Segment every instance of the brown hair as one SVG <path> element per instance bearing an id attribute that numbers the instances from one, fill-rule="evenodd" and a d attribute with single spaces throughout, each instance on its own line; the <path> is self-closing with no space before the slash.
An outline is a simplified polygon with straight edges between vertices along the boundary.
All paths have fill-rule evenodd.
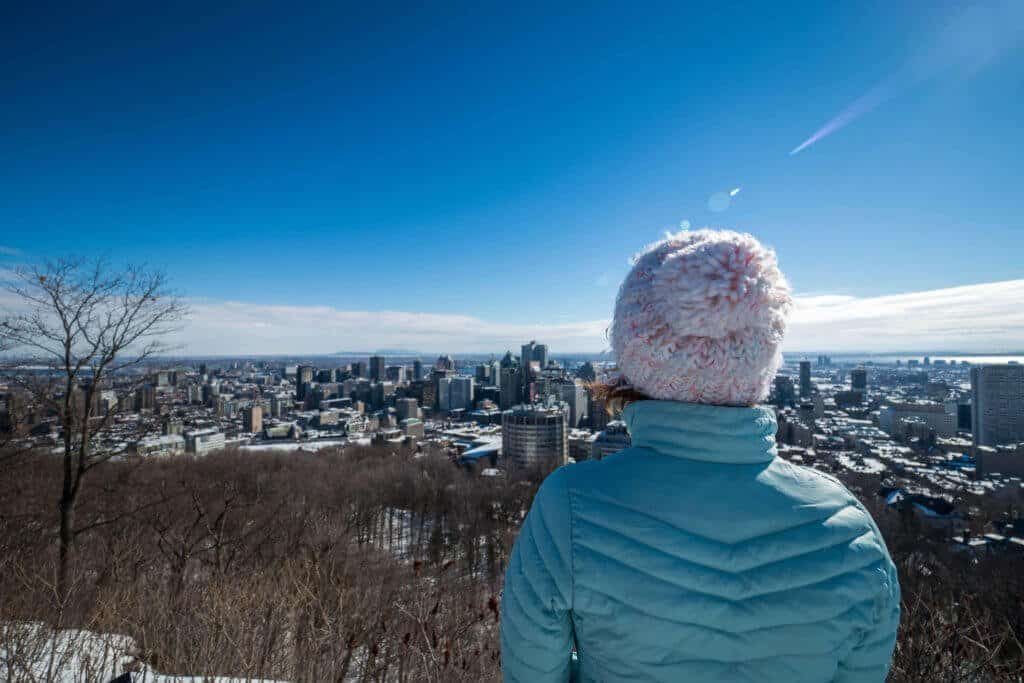
<path id="1" fill-rule="evenodd" d="M 621 411 L 631 403 L 651 399 L 647 395 L 637 390 L 622 378 L 612 382 L 592 382 L 587 385 L 593 399 L 602 402 L 607 413 L 611 416 Z"/>

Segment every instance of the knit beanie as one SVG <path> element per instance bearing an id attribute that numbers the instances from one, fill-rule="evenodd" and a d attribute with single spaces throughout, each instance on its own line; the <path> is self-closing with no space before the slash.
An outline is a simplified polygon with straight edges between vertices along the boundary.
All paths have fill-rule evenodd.
<path id="1" fill-rule="evenodd" d="M 635 257 L 633 267 L 619 288 L 610 338 L 622 378 L 635 389 L 653 399 L 748 407 L 764 400 L 782 360 L 780 348 L 792 302 L 788 284 L 779 269 L 774 251 L 761 245 L 752 235 L 723 230 L 686 230 L 653 244 Z"/>

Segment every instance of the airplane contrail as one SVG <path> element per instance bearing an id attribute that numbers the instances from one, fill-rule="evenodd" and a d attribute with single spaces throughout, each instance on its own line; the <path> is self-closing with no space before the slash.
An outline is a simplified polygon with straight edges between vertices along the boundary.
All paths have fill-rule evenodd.
<path id="1" fill-rule="evenodd" d="M 996 2 L 965 6 L 948 20 L 941 30 L 930 36 L 906 59 L 901 67 L 859 98 L 790 151 L 789 155 L 793 156 L 843 128 L 876 108 L 888 100 L 896 97 L 923 83 L 943 76 L 954 75 L 969 78 L 1024 42 L 1024 3 L 1019 0 L 1004 0 Z"/>

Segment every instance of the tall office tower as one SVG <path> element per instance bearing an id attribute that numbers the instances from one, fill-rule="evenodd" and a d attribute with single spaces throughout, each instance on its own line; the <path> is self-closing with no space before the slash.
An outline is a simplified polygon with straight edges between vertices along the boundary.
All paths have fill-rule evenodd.
<path id="1" fill-rule="evenodd" d="M 386 379 L 385 358 L 382 356 L 371 356 L 369 360 L 369 377 L 372 382 L 379 382 Z"/>
<path id="2" fill-rule="evenodd" d="M 433 392 L 434 400 L 432 404 L 433 407 L 443 410 L 449 409 L 447 403 L 450 392 L 447 384 L 454 375 L 453 371 L 435 368 L 431 371 L 430 384 L 433 388 Z"/>
<path id="3" fill-rule="evenodd" d="M 973 398 L 971 421 L 975 445 L 992 446 L 1024 442 L 1024 365 L 1008 365 L 989 365 L 972 367 L 970 371 Z"/>
<path id="4" fill-rule="evenodd" d="M 867 387 L 867 370 L 863 368 L 856 368 L 851 371 L 851 389 L 857 391 L 866 391 Z"/>
<path id="5" fill-rule="evenodd" d="M 424 369 L 422 361 L 418 358 L 413 361 L 413 381 L 422 381 L 425 377 Z"/>
<path id="6" fill-rule="evenodd" d="M 392 365 L 386 367 L 386 379 L 397 384 L 402 384 L 405 380 L 405 367 L 400 365 Z"/>
<path id="7" fill-rule="evenodd" d="M 137 391 L 135 397 L 136 398 L 135 407 L 135 411 L 153 411 L 156 407 L 156 387 L 151 384 L 146 384 Z"/>
<path id="8" fill-rule="evenodd" d="M 370 398 L 371 405 L 374 410 L 380 410 L 385 407 L 390 397 L 395 394 L 394 386 L 391 382 L 383 381 L 370 384 L 371 394 Z"/>
<path id="9" fill-rule="evenodd" d="M 605 402 L 595 397 L 588 392 L 589 403 L 588 408 L 588 418 L 590 429 L 599 430 L 603 429 L 612 421 Z"/>
<path id="10" fill-rule="evenodd" d="M 417 399 L 410 397 L 397 398 L 395 404 L 396 412 L 396 416 L 399 420 L 412 419 L 418 419 L 420 415 Z"/>
<path id="11" fill-rule="evenodd" d="M 351 365 L 351 373 L 354 378 L 368 378 L 368 365 L 366 361 L 354 361 Z"/>
<path id="12" fill-rule="evenodd" d="M 455 360 L 449 355 L 440 355 L 435 363 L 434 370 L 446 371 L 453 374 L 455 370 Z"/>
<path id="13" fill-rule="evenodd" d="M 531 340 L 528 344 L 521 345 L 521 383 L 523 400 L 528 402 L 532 400 L 530 386 L 539 375 L 547 363 L 547 345 L 537 344 L 535 340 Z"/>
<path id="14" fill-rule="evenodd" d="M 520 370 L 516 365 L 500 367 L 500 396 L 499 407 L 504 411 L 521 402 L 521 389 Z"/>
<path id="15" fill-rule="evenodd" d="M 262 406 L 254 404 L 243 411 L 243 431 L 253 433 L 262 431 L 263 427 L 262 422 L 263 411 Z"/>
<path id="16" fill-rule="evenodd" d="M 502 414 L 502 456 L 510 466 L 519 467 L 546 464 L 557 466 L 567 463 L 568 454 L 568 407 L 563 404 L 553 402 L 547 405 L 520 405 Z"/>
<path id="17" fill-rule="evenodd" d="M 472 408 L 474 397 L 474 379 L 470 377 L 457 376 L 452 378 L 449 384 L 449 410 L 468 409 Z"/>
<path id="18" fill-rule="evenodd" d="M 548 364 L 548 348 L 546 344 L 538 344 L 534 339 L 527 344 L 522 345 L 521 350 L 521 361 L 524 366 L 532 362 L 537 362 L 542 371 Z"/>
<path id="19" fill-rule="evenodd" d="M 565 379 L 556 381 L 551 385 L 552 394 L 556 396 L 569 407 L 568 424 L 570 428 L 577 428 L 587 419 L 589 408 L 589 396 L 582 382 L 576 380 Z"/>
<path id="20" fill-rule="evenodd" d="M 806 360 L 801 360 L 799 363 L 799 378 L 800 398 L 809 398 L 812 392 L 811 379 L 811 370 L 810 361 Z"/>
<path id="21" fill-rule="evenodd" d="M 475 379 L 478 384 L 485 386 L 490 384 L 490 365 L 485 363 L 476 366 L 475 371 Z"/>
<path id="22" fill-rule="evenodd" d="M 788 406 L 794 406 L 796 402 L 796 392 L 791 377 L 784 375 L 777 375 L 774 379 L 774 390 L 772 396 L 772 401 L 774 405 L 780 408 Z"/>
<path id="23" fill-rule="evenodd" d="M 298 365 L 296 371 L 296 398 L 303 401 L 305 397 L 305 392 L 309 385 L 313 382 L 314 372 L 314 368 L 310 366 Z"/>
<path id="24" fill-rule="evenodd" d="M 451 384 L 455 377 L 442 373 L 435 372 L 434 382 L 435 390 L 435 405 L 439 410 L 448 411 L 452 409 L 451 400 Z"/>

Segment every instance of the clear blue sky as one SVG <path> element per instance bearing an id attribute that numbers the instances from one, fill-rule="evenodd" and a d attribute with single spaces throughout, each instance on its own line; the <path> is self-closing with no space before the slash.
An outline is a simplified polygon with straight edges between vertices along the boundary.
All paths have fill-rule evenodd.
<path id="1" fill-rule="evenodd" d="M 584 3 L 577 9 L 515 3 L 420 3 L 369 8 L 368 4 L 150 3 L 5 4 L 0 14 L 0 242 L 9 263 L 57 253 L 96 253 L 163 266 L 189 297 L 285 305 L 461 314 L 508 323 L 606 319 L 629 255 L 681 221 L 748 230 L 774 246 L 797 292 L 867 297 L 1021 278 L 1024 59 L 1016 10 L 999 19 L 996 53 L 984 17 L 961 20 L 954 4 L 867 2 L 791 3 Z M 789 151 L 880 83 L 890 95 L 869 113 L 793 157 Z M 726 211 L 710 212 L 709 195 L 742 186 Z"/>

